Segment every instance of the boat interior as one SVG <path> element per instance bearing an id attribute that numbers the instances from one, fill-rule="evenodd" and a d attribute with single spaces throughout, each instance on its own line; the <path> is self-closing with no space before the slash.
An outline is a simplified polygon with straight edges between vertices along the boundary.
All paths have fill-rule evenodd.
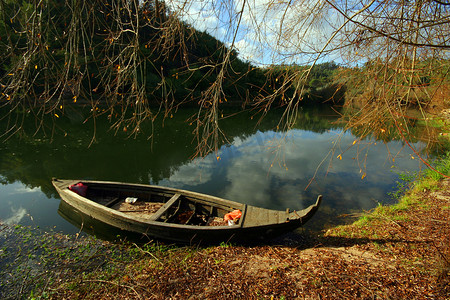
<path id="1" fill-rule="evenodd" d="M 111 186 L 92 183 L 84 183 L 88 187 L 85 197 L 97 203 L 124 213 L 153 221 L 178 224 L 206 226 L 226 226 L 227 224 L 223 217 L 226 214 L 237 208 L 228 206 L 228 205 L 186 195 L 168 190 L 163 189 L 129 186 Z M 239 220 L 235 223 L 238 224 Z"/>

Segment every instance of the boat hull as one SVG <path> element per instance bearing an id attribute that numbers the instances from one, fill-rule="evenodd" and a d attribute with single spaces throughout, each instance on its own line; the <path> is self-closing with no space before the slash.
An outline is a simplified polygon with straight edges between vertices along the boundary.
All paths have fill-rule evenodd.
<path id="1" fill-rule="evenodd" d="M 215 207 L 226 210 L 239 209 L 243 211 L 242 221 L 239 225 L 227 226 L 206 226 L 179 224 L 148 219 L 129 215 L 95 202 L 68 189 L 69 184 L 81 181 L 68 181 L 54 179 L 53 183 L 64 202 L 85 215 L 116 228 L 129 232 L 137 233 L 147 236 L 151 239 L 157 239 L 180 243 L 196 244 L 201 243 L 213 243 L 233 241 L 238 242 L 246 242 L 254 240 L 266 240 L 293 230 L 299 227 L 312 217 L 320 203 L 320 199 L 314 205 L 302 212 L 302 216 L 297 218 L 287 212 L 280 212 L 252 207 L 248 210 L 247 205 L 193 192 L 154 186 L 128 184 L 108 182 L 93 182 L 96 185 L 108 185 L 112 189 L 127 188 L 131 190 L 148 190 L 169 193 L 179 193 L 189 199 L 193 199 L 201 204 L 208 203 Z M 273 215 L 277 212 L 276 222 L 252 222 L 252 216 L 245 215 L 246 212 L 256 212 L 260 214 L 264 213 Z M 83 181 L 90 185 L 92 182 Z M 282 220 L 283 213 L 286 217 Z"/>

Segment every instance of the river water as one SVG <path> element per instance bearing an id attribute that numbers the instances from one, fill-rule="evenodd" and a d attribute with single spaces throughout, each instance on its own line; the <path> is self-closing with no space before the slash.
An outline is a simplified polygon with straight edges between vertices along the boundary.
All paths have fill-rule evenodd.
<path id="1" fill-rule="evenodd" d="M 378 203 L 392 202 L 388 193 L 394 191 L 399 172 L 414 172 L 421 168 L 420 162 L 412 151 L 400 141 L 383 142 L 372 139 L 364 139 L 343 130 L 336 122 L 339 116 L 330 108 L 301 109 L 295 129 L 285 132 L 275 132 L 281 114 L 276 112 L 270 114 L 258 125 L 256 116 L 249 111 L 223 120 L 220 124 L 226 135 L 228 142 L 221 145 L 218 153 L 212 153 L 202 158 L 192 158 L 195 152 L 196 141 L 192 133 L 194 129 L 189 120 L 196 110 L 183 109 L 163 121 L 158 119 L 152 125 L 142 126 L 142 133 L 135 138 L 128 136 L 128 132 L 109 130 L 110 124 L 106 118 L 99 117 L 95 123 L 85 120 L 85 115 L 77 111 L 67 112 L 43 131 L 35 135 L 15 136 L 0 144 L 0 220 L 5 223 L 37 226 L 67 233 L 76 233 L 80 230 L 58 214 L 60 199 L 51 184 L 51 177 L 74 179 L 90 179 L 155 184 L 201 192 L 248 204 L 283 210 L 287 208 L 299 210 L 314 203 L 318 194 L 322 194 L 324 199 L 320 210 L 306 227 L 315 231 L 346 222 L 342 215 L 362 212 L 376 207 Z M 226 117 L 233 112 L 225 112 Z M 152 132 L 153 138 L 147 139 Z"/>

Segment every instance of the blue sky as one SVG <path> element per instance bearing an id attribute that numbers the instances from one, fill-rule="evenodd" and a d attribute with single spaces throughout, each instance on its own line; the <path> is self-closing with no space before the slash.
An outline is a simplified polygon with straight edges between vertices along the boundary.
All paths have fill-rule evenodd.
<path id="1" fill-rule="evenodd" d="M 317 57 L 316 53 L 322 49 L 328 40 L 337 24 L 341 21 L 337 14 L 328 10 L 323 2 L 317 0 L 307 1 L 246 0 L 244 5 L 243 0 L 228 1 L 224 0 L 218 1 L 208 0 L 204 1 L 198 0 L 169 0 L 165 2 L 173 11 L 177 13 L 178 17 L 198 30 L 207 32 L 230 46 L 235 34 L 236 36 L 234 46 L 241 58 L 258 65 L 301 63 L 308 63 Z M 333 56 L 323 57 L 323 61 L 340 60 L 340 53 L 334 53 Z M 315 14 L 320 11 L 320 16 L 316 19 Z M 245 11 L 239 16 L 243 6 Z M 336 44 L 331 43 L 328 47 L 332 47 Z"/>
<path id="2" fill-rule="evenodd" d="M 240 58 L 261 66 L 273 64 L 309 64 L 319 57 L 319 62 L 328 61 L 349 64 L 360 64 L 374 57 L 387 56 L 393 51 L 406 50 L 404 42 L 414 42 L 418 33 L 420 38 L 415 42 L 447 45 L 449 36 L 445 34 L 448 20 L 447 9 L 438 10 L 443 14 L 441 19 L 436 19 L 436 4 L 426 2 L 420 12 L 420 20 L 427 20 L 426 25 L 409 21 L 419 18 L 415 5 L 399 2 L 387 2 L 371 0 L 355 1 L 293 0 L 165 0 L 167 4 L 177 17 L 201 31 L 207 32 L 239 52 Z M 390 39 L 380 36 L 374 39 L 369 38 L 378 35 L 355 23 L 357 22 L 388 34 L 394 39 Z M 364 44 L 355 43 L 359 38 Z M 445 50 L 438 53 L 446 56 Z M 401 43 L 394 40 L 399 39 Z"/>

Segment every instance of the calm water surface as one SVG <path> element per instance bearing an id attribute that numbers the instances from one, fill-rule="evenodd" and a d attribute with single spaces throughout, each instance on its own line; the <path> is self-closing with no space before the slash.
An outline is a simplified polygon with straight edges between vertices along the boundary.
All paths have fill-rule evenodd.
<path id="1" fill-rule="evenodd" d="M 390 202 L 387 193 L 395 188 L 399 172 L 420 170 L 420 163 L 411 150 L 397 140 L 386 143 L 374 140 L 364 140 L 352 145 L 359 138 L 335 125 L 338 116 L 328 109 L 302 110 L 295 129 L 282 133 L 273 131 L 279 120 L 279 114 L 270 115 L 258 126 L 249 112 L 223 120 L 221 125 L 227 136 L 229 142 L 222 145 L 218 154 L 211 154 L 203 158 L 190 159 L 195 151 L 195 140 L 192 134 L 194 128 L 186 121 L 195 111 L 187 109 L 177 113 L 173 118 L 155 122 L 154 127 L 143 128 L 144 133 L 136 138 L 130 138 L 121 130 L 116 134 L 108 130 L 110 124 L 105 120 L 97 120 L 94 143 L 89 147 L 94 135 L 94 125 L 89 122 L 83 123 L 84 116 L 75 111 L 58 120 L 56 134 L 14 138 L 0 144 L 0 221 L 9 224 L 32 225 L 68 233 L 75 233 L 80 230 L 57 213 L 61 201 L 50 183 L 52 177 L 75 179 L 91 179 L 156 184 L 201 192 L 253 205 L 282 210 L 289 208 L 299 210 L 313 204 L 318 194 L 325 196 L 319 212 L 306 226 L 311 229 L 321 229 L 344 222 L 340 215 L 360 212 L 371 209 L 379 203 Z M 146 138 L 152 129 L 155 135 L 151 141 Z"/>

